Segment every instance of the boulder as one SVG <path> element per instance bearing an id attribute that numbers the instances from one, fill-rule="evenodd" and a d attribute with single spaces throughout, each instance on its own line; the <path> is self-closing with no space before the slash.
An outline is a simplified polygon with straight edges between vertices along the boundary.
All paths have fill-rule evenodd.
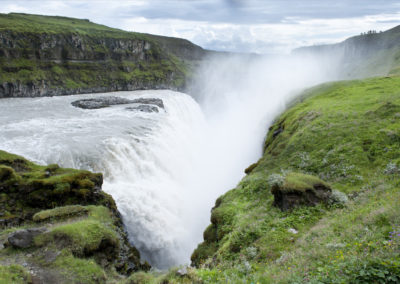
<path id="1" fill-rule="evenodd" d="M 117 97 L 109 96 L 111 97 L 102 97 L 87 99 L 78 100 L 71 103 L 73 106 L 84 109 L 96 109 L 108 107 L 112 105 L 130 104 L 133 101 L 125 98 Z"/>
<path id="2" fill-rule="evenodd" d="M 154 113 L 152 112 L 158 113 L 159 111 L 157 106 L 149 105 L 139 105 L 137 106 L 131 107 L 127 107 L 126 110 L 132 111 L 145 112 L 150 113 Z"/>
<path id="3" fill-rule="evenodd" d="M 162 100 L 158 98 L 140 98 L 132 100 L 132 103 L 146 104 L 155 105 L 159 107 L 160 108 L 164 108 L 164 105 Z"/>
<path id="4" fill-rule="evenodd" d="M 132 100 L 119 97 L 111 96 L 109 97 L 102 97 L 87 99 L 83 99 L 75 101 L 71 103 L 74 107 L 85 109 L 96 109 L 105 108 L 114 105 L 133 104 L 148 105 L 152 105 L 156 106 L 160 108 L 164 108 L 163 100 L 156 98 L 140 98 Z M 146 109 L 150 109 L 149 107 Z"/>
<path id="5" fill-rule="evenodd" d="M 33 245 L 33 243 L 34 237 L 42 233 L 47 231 L 47 229 L 43 227 L 41 228 L 36 228 L 24 229 L 16 231 L 12 233 L 8 236 L 8 243 L 14 247 L 17 248 L 27 248 Z"/>
<path id="6" fill-rule="evenodd" d="M 271 175 L 270 183 L 271 191 L 274 196 L 274 206 L 278 207 L 283 211 L 285 211 L 300 206 L 314 206 L 320 203 L 330 203 L 332 192 L 331 187 L 326 183 L 317 177 L 310 175 L 295 173 L 290 173 L 277 179 L 276 175 Z"/>

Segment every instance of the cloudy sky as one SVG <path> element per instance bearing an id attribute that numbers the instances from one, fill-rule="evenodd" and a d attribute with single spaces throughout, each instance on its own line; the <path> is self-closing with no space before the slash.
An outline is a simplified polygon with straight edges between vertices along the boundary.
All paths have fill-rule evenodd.
<path id="1" fill-rule="evenodd" d="M 205 48 L 228 51 L 267 53 L 277 53 L 288 52 L 293 48 L 300 46 L 338 42 L 350 36 L 359 34 L 369 30 L 386 30 L 400 24 L 400 0 L 394 0 L 128 0 L 124 1 L 110 0 L 106 1 L 96 0 L 88 1 L 0 0 L 0 13 L 17 12 L 87 18 L 94 22 L 130 31 L 143 32 L 185 38 Z"/>

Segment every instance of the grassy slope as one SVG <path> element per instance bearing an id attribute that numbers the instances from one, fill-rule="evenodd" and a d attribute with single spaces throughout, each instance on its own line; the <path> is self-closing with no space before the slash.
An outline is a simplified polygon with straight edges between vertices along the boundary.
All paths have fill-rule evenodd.
<path id="1" fill-rule="evenodd" d="M 188 275 L 182 278 L 176 274 L 176 269 L 167 274 L 139 272 L 120 282 L 127 283 L 182 283 L 203 282 L 208 283 L 223 282 L 236 283 L 242 281 L 249 283 L 370 283 L 374 281 L 385 283 L 396 283 L 400 276 L 400 237 L 399 210 L 400 192 L 399 188 L 400 160 L 400 77 L 391 77 L 325 84 L 306 91 L 298 101 L 277 119 L 267 135 L 264 155 L 237 187 L 219 198 L 212 213 L 212 223 L 204 234 L 206 241 L 195 251 L 193 259 L 198 265 L 199 269 L 188 269 Z M 50 250 L 60 245 L 59 240 L 70 240 L 61 243 L 65 248 L 53 264 L 46 263 L 43 255 L 28 260 L 70 281 L 116 282 L 119 276 L 112 270 L 105 270 L 92 258 L 82 257 L 82 251 L 96 249 L 101 238 L 111 243 L 117 242 L 112 232 L 113 228 L 103 207 L 73 207 L 69 210 L 58 209 L 37 214 L 35 220 L 53 220 L 54 224 L 50 232 L 36 239 L 35 247 L 24 252 L 34 255 L 44 243 Z M 273 199 L 268 180 L 271 174 L 280 174 L 289 172 L 299 172 L 318 176 L 340 191 L 347 193 L 350 199 L 345 206 L 330 206 L 302 207 L 283 213 L 272 205 Z M 1 280 L 29 278 L 21 267 L 13 265 L 1 267 Z M 7 265 L 17 263 L 22 251 L 8 249 L 2 251 L 0 259 Z M 15 156 L 3 153 L 7 159 L 15 160 Z M 71 212 L 67 219 L 60 219 L 66 212 Z M 273 137 L 276 129 L 282 129 L 281 133 Z M 77 211 L 85 215 L 76 218 Z M 3 231 L 2 237 L 6 236 L 10 231 Z"/>
<path id="2" fill-rule="evenodd" d="M 201 54 L 203 50 L 185 40 L 129 32 L 104 26 L 80 19 L 11 13 L 12 14 L 0 14 L 0 33 L 5 32 L 16 35 L 20 35 L 22 39 L 18 41 L 19 46 L 13 48 L 13 52 L 20 48 L 20 53 L 24 55 L 16 58 L 10 58 L 0 57 L 1 66 L 0 73 L 0 83 L 9 82 L 20 82 L 24 84 L 44 80 L 52 88 L 62 88 L 71 90 L 81 88 L 107 87 L 117 84 L 134 84 L 138 82 L 145 85 L 154 86 L 165 84 L 178 88 L 183 87 L 187 76 L 190 76 L 191 69 L 196 62 L 185 56 L 180 56 L 180 48 L 186 48 Z M 84 39 L 90 48 L 89 52 L 100 58 L 110 53 L 106 46 L 99 44 L 98 40 L 138 40 L 152 43 L 152 49 L 146 52 L 147 59 L 137 61 L 109 59 L 105 61 L 95 60 L 84 62 L 66 62 L 59 63 L 52 61 L 34 58 L 35 52 L 32 48 L 32 42 L 36 42 L 36 49 L 39 44 L 38 38 L 41 34 L 47 37 L 54 36 L 78 36 Z M 121 51 L 122 55 L 129 51 Z"/>
<path id="3" fill-rule="evenodd" d="M 0 25 L 2 29 L 4 29 L 22 33 L 31 32 L 42 33 L 42 32 L 58 34 L 64 34 L 74 32 L 83 35 L 89 35 L 97 37 L 104 37 L 111 36 L 117 38 L 131 38 L 146 39 L 145 35 L 137 33 L 131 33 L 118 29 L 112 28 L 102 25 L 93 23 L 88 20 L 56 16 L 45 16 L 29 14 L 12 13 L 8 14 L 2 14 L 0 18 Z"/>
<path id="4" fill-rule="evenodd" d="M 212 212 L 211 224 L 204 233 L 205 240 L 193 254 L 193 261 L 202 268 L 196 271 L 196 275 L 206 282 L 225 281 L 231 282 L 244 281 L 256 283 L 297 282 L 350 283 L 371 283 L 372 279 L 394 283 L 400 279 L 400 225 L 398 217 L 400 213 L 398 205 L 400 200 L 400 77 L 391 77 L 325 84 L 306 91 L 298 102 L 279 117 L 271 128 L 266 139 L 264 155 L 237 187 L 219 198 Z M 293 172 L 293 171 L 316 175 L 328 182 L 336 189 L 348 194 L 350 200 L 345 207 L 320 205 L 312 208 L 299 208 L 289 212 L 282 212 L 274 207 L 268 179 L 271 174 Z M 273 133 L 280 128 L 284 130 L 274 138 Z M 297 234 L 290 232 L 291 228 L 298 230 Z"/>
<path id="5" fill-rule="evenodd" d="M 100 190 L 102 179 L 101 174 L 94 174 L 88 171 L 60 168 L 56 165 L 43 166 L 37 165 L 19 156 L 0 151 L 0 208 L 2 213 L 0 222 L 0 283 L 24 283 L 34 277 L 48 283 L 101 283 L 121 278 L 117 270 L 121 273 L 127 272 L 127 263 L 121 263 L 126 260 L 137 269 L 148 269 L 147 264 L 141 265 L 139 261 L 140 257 L 136 249 L 127 247 L 125 236 L 115 203 L 111 197 Z M 48 231 L 37 236 L 32 247 L 24 249 L 17 249 L 7 245 L 7 239 L 10 233 L 20 229 L 46 227 Z M 28 273 L 28 269 L 34 272 L 33 277 Z"/>
<path id="6" fill-rule="evenodd" d="M 0 240 L 5 241 L 7 237 L 11 232 L 21 228 L 28 228 L 38 226 L 46 226 L 50 231 L 36 237 L 33 247 L 25 249 L 16 249 L 9 247 L 0 251 L 0 272 L 0 283 L 7 283 L 10 276 L 8 274 L 11 269 L 20 277 L 24 275 L 22 267 L 18 270 L 16 265 L 21 265 L 25 263 L 26 267 L 34 271 L 44 273 L 51 273 L 51 280 L 58 283 L 93 283 L 104 282 L 109 278 L 116 277 L 118 274 L 110 268 L 107 269 L 101 266 L 99 261 L 94 256 L 90 257 L 84 256 L 94 254 L 99 249 L 101 242 L 108 242 L 110 256 L 116 257 L 115 253 L 112 249 L 117 250 L 119 243 L 115 230 L 114 221 L 110 212 L 106 207 L 100 206 L 86 206 L 87 214 L 79 217 L 75 215 L 65 216 L 62 219 L 56 218 L 46 222 L 41 222 L 37 224 L 27 224 L 22 227 L 15 227 L 5 230 L 0 233 Z M 49 254 L 53 254 L 54 259 L 48 260 Z"/>
<path id="7" fill-rule="evenodd" d="M 167 274 L 139 272 L 121 282 L 126 283 L 171 283 L 214 282 L 293 283 L 371 283 L 376 280 L 385 283 L 396 283 L 400 278 L 400 225 L 399 220 L 400 182 L 400 77 L 388 77 L 325 84 L 308 90 L 285 112 L 275 121 L 266 138 L 264 156 L 254 165 L 237 187 L 219 198 L 212 213 L 211 224 L 204 233 L 205 240 L 194 253 L 193 260 L 200 268 L 188 270 L 188 276 L 179 277 L 174 270 Z M 44 243 L 56 246 L 58 240 L 67 239 L 71 241 L 53 265 L 43 262 L 43 256 L 30 260 L 54 271 L 63 271 L 62 277 L 74 281 L 117 281 L 118 275 L 111 270 L 104 270 L 93 258 L 82 258 L 82 251 L 98 247 L 100 237 L 112 244 L 115 240 L 110 223 L 91 215 L 62 223 L 59 218 L 68 210 L 58 209 L 37 214 L 35 220 L 55 218 L 56 224 L 50 232 L 35 241 L 39 248 Z M 345 206 L 320 205 L 315 207 L 301 207 L 288 212 L 282 212 L 273 206 L 273 199 L 268 181 L 271 175 L 296 172 L 319 176 L 336 189 L 346 193 L 350 199 Z M 3 279 L 23 279 L 28 277 L 19 266 L 3 266 L 0 274 Z M 70 207 L 71 216 L 75 216 L 76 212 L 103 212 L 101 207 Z M 8 249 L 2 252 L 1 260 L 18 259 L 19 252 Z M 3 160 L 15 160 L 16 156 L 3 153 Z M 46 169 L 34 168 L 33 177 Z M 273 135 L 278 129 L 283 130 L 277 135 Z"/>

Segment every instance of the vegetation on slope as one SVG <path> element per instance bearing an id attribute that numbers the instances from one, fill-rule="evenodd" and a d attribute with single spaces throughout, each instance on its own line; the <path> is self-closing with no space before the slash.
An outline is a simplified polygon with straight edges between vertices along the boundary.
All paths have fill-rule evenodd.
<path id="1" fill-rule="evenodd" d="M 121 274 L 127 274 L 133 271 L 149 269 L 148 263 L 141 264 L 139 252 L 135 248 L 130 246 L 114 201 L 111 196 L 101 191 L 102 175 L 79 170 L 61 168 L 56 165 L 43 166 L 37 165 L 19 156 L 0 151 L 0 207 L 2 212 L 0 225 L 2 229 L 0 233 L 0 283 L 23 283 L 31 281 L 43 283 L 103 283 L 109 280 L 121 278 Z"/>
<path id="2" fill-rule="evenodd" d="M 0 250 L 0 280 L 22 282 L 45 272 L 58 282 L 185 283 L 251 282 L 268 283 L 398 283 L 400 279 L 400 225 L 399 220 L 400 182 L 400 77 L 385 77 L 354 81 L 330 83 L 307 90 L 272 125 L 265 141 L 263 158 L 246 170 L 247 175 L 236 188 L 219 197 L 212 211 L 211 224 L 204 232 L 204 240 L 192 255 L 193 264 L 198 268 L 174 269 L 167 273 L 151 272 L 137 272 L 124 279 L 115 271 L 120 266 L 112 261 L 118 257 L 121 240 L 112 207 L 86 205 L 83 198 L 60 198 L 68 204 L 59 204 L 53 209 L 51 203 L 34 202 L 35 206 L 18 203 L 11 195 L 38 184 L 49 192 L 44 194 L 49 197 L 60 190 L 73 196 L 85 189 L 94 190 L 96 175 L 80 171 L 35 165 L 18 156 L 0 151 L 2 201 L 1 205 L 8 208 L 6 218 L 29 211 L 31 217 L 24 219 L 23 228 L 43 226 L 48 229 L 35 237 L 33 247 L 18 249 L 9 246 Z M 337 201 L 319 203 L 314 206 L 298 206 L 284 212 L 274 204 L 273 187 L 278 184 L 283 193 L 312 191 L 318 185 L 329 186 Z M 22 227 L 14 226 L 0 233 L 0 240 L 4 243 L 9 235 Z M 35 274 L 29 273 L 21 265 L 25 263 Z M 19 209 L 12 211 L 12 201 Z"/>
<path id="3" fill-rule="evenodd" d="M 263 157 L 248 170 L 248 174 L 237 187 L 219 198 L 212 212 L 211 224 L 204 233 L 204 240 L 192 255 L 193 264 L 200 268 L 195 273 L 206 283 L 220 282 L 301 283 L 396 283 L 400 280 L 400 229 L 398 204 L 400 200 L 400 77 L 387 77 L 325 84 L 306 91 L 298 101 L 277 119 L 267 135 Z M 271 190 L 271 175 L 290 175 L 294 172 L 317 176 L 331 185 L 334 189 L 347 194 L 349 200 L 334 204 L 321 204 L 311 207 L 299 207 L 283 212 L 273 205 L 274 199 Z"/>
<path id="4" fill-rule="evenodd" d="M 400 25 L 384 32 L 370 32 L 357 36 L 352 37 L 340 43 L 329 45 L 323 45 L 299 48 L 293 51 L 296 54 L 312 54 L 330 58 L 335 57 L 339 63 L 342 71 L 343 78 L 363 78 L 376 76 L 395 75 L 400 75 Z"/>
<path id="5" fill-rule="evenodd" d="M 116 212 L 116 206 L 111 196 L 101 191 L 102 179 L 102 175 L 80 170 L 60 168 L 56 164 L 45 166 L 37 165 L 19 156 L 2 151 L 0 151 L 0 196 L 1 200 L 0 207 L 3 213 L 0 225 L 2 226 L 17 225 L 31 219 L 33 214 L 43 209 L 53 208 L 59 206 L 78 204 L 99 204 L 107 206 Z"/>
<path id="6" fill-rule="evenodd" d="M 183 88 L 186 80 L 196 62 L 204 56 L 205 51 L 199 47 L 185 40 L 123 31 L 96 24 L 86 20 L 71 18 L 9 13 L 11 14 L 0 14 L 0 61 L 1 65 L 0 74 L 0 96 L 31 96 L 67 94 L 81 92 L 142 89 L 151 88 Z"/>

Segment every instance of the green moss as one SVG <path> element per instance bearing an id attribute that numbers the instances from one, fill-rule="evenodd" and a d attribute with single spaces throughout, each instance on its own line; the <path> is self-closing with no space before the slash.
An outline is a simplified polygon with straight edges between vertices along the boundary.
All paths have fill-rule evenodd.
<path id="1" fill-rule="evenodd" d="M 58 207 L 54 209 L 41 211 L 35 214 L 32 219 L 36 222 L 41 222 L 55 219 L 66 218 L 82 215 L 84 215 L 88 213 L 88 209 L 82 206 L 78 205 L 72 205 L 68 206 Z"/>
<path id="2" fill-rule="evenodd" d="M 18 265 L 12 265 L 8 266 L 0 266 L 0 283 L 3 284 L 16 283 L 14 284 L 23 283 L 31 283 L 31 277 L 30 275 L 22 266 Z"/>
<path id="3" fill-rule="evenodd" d="M 89 207 L 89 218 L 84 220 L 59 226 L 53 229 L 50 232 L 40 235 L 34 239 L 37 246 L 42 246 L 50 242 L 59 243 L 67 246 L 78 256 L 90 255 L 99 250 L 102 246 L 106 245 L 108 249 L 113 248 L 108 252 L 114 254 L 118 251 L 119 241 L 116 234 L 113 230 L 112 221 L 110 214 L 107 208 L 103 207 Z M 53 213 L 58 213 L 67 211 L 64 207 L 64 209 L 57 208 Z M 80 210 L 87 209 L 85 208 L 79 208 Z M 72 207 L 68 207 L 70 211 Z"/>
<path id="4" fill-rule="evenodd" d="M 129 246 L 125 241 L 126 236 L 113 198 L 100 190 L 102 182 L 102 175 L 80 170 L 61 168 L 57 165 L 39 166 L 19 156 L 0 151 L 0 186 L 2 190 L 0 197 L 1 206 L 5 209 L 1 218 L 3 227 L 15 226 L 5 230 L 0 230 L 0 242 L 5 243 L 10 233 L 23 228 L 38 227 L 31 221 L 40 222 L 40 226 L 46 227 L 47 231 L 37 236 L 34 241 L 34 245 L 28 251 L 15 249 L 9 247 L 0 251 L 0 263 L 20 263 L 25 260 L 30 268 L 33 264 L 46 272 L 48 270 L 56 283 L 59 278 L 71 283 L 103 283 L 107 280 L 105 274 L 114 279 L 119 277 L 118 273 L 126 273 L 133 268 L 128 266 L 133 263 L 135 271 L 140 269 L 147 270 L 151 267 L 146 263 L 140 265 L 140 253 L 134 248 Z M 7 283 L 19 283 L 17 278 L 14 282 L 8 280 L 11 276 L 0 269 L 0 282 L 4 278 Z M 4 181 L 16 180 L 18 181 L 12 183 L 12 187 L 4 186 Z M 120 261 L 127 261 L 125 267 L 121 266 Z M 47 261 L 55 256 L 55 261 Z M 22 226 L 16 226 L 22 221 Z M 63 253 L 58 255 L 62 249 Z"/>
<path id="5" fill-rule="evenodd" d="M 106 283 L 107 277 L 105 271 L 92 259 L 81 259 L 74 256 L 65 251 L 59 256 L 58 256 L 54 263 L 51 264 L 51 266 L 60 270 L 62 275 L 72 283 Z"/>
<path id="6" fill-rule="evenodd" d="M 314 187 L 317 185 L 322 185 L 329 188 L 329 185 L 328 185 L 323 181 L 317 177 L 310 175 L 309 175 L 298 173 L 291 172 L 285 176 L 284 182 L 282 186 L 278 187 L 280 191 L 285 192 L 294 192 L 292 191 L 304 192 L 308 190 L 314 191 Z"/>
<path id="7" fill-rule="evenodd" d="M 81 205 L 96 204 L 106 206 L 114 212 L 117 212 L 116 204 L 111 196 L 101 191 L 100 188 L 102 184 L 102 175 L 80 170 L 61 168 L 57 165 L 41 166 L 33 163 L 19 156 L 2 151 L 0 151 L 0 185 L 4 187 L 1 198 L 4 202 L 6 211 L 5 217 L 9 221 L 30 218 L 34 214 L 44 209 L 48 209 L 70 205 Z M 36 216 L 37 220 L 50 218 L 52 219 L 60 217 L 63 218 L 62 214 L 69 214 L 67 210 L 80 207 L 72 207 L 43 212 Z"/>
<path id="8" fill-rule="evenodd" d="M 156 278 L 151 274 L 143 272 L 136 272 L 138 273 L 134 273 L 127 279 L 126 283 L 129 284 L 136 284 L 147 283 L 145 284 L 157 283 L 156 280 Z"/>
<path id="9" fill-rule="evenodd" d="M 14 169 L 8 166 L 0 165 L 0 185 L 7 186 L 14 184 L 21 180 L 21 177 L 16 173 Z"/>
<path id="10" fill-rule="evenodd" d="M 66 79 L 64 80 L 65 84 L 65 87 L 68 89 L 76 89 L 82 86 L 81 85 L 81 84 L 78 83 L 71 79 Z"/>

